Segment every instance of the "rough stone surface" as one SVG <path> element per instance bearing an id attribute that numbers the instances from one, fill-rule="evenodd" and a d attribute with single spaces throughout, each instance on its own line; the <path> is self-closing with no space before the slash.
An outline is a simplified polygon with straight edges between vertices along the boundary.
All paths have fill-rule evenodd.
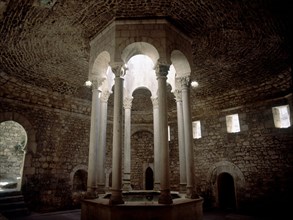
<path id="1" fill-rule="evenodd" d="M 255 1 L 251 2 L 235 1 L 193 1 L 187 2 L 182 0 L 162 1 L 147 1 L 143 0 L 137 1 L 116 0 L 99 2 L 92 0 L 80 2 L 76 1 L 57 1 L 50 8 L 36 0 L 34 1 L 1 1 L 1 19 L 0 40 L 1 49 L 0 58 L 1 68 L 11 76 L 15 76 L 34 85 L 53 91 L 72 95 L 79 96 L 88 75 L 89 47 L 89 40 L 106 27 L 109 22 L 115 18 L 150 17 L 166 17 L 188 35 L 193 40 L 193 57 L 195 68 L 193 75 L 193 79 L 198 81 L 201 89 L 195 94 L 195 98 L 202 98 L 208 95 L 223 95 L 230 93 L 235 95 L 246 88 L 247 84 L 268 89 L 266 85 L 267 79 L 276 80 L 274 88 L 281 87 L 272 93 L 284 92 L 286 88 L 282 87 L 286 81 L 284 75 L 288 74 L 290 61 L 288 53 L 292 46 L 292 25 L 290 17 L 289 3 L 273 1 Z M 239 76 L 243 80 L 236 80 Z"/>
<path id="2" fill-rule="evenodd" d="M 275 128 L 273 122 L 272 107 L 289 103 L 292 124 L 292 22 L 289 3 L 271 0 L 267 1 L 233 1 L 211 0 L 204 1 L 160 0 L 57 1 L 53 5 L 45 5 L 39 1 L 6 1 L 0 0 L 0 123 L 12 120 L 22 125 L 28 134 L 28 142 L 22 184 L 22 189 L 31 209 L 38 210 L 58 210 L 72 207 L 72 187 L 81 179 L 75 180 L 69 175 L 88 165 L 88 156 L 91 103 L 91 89 L 84 86 L 84 82 L 88 79 L 90 52 L 89 42 L 115 18 L 156 17 L 165 17 L 192 40 L 192 68 L 191 79 L 198 82 L 200 86 L 191 89 L 191 104 L 192 120 L 200 120 L 202 127 L 202 138 L 193 140 L 195 169 L 194 173 L 197 191 L 205 199 L 204 206 L 218 206 L 216 177 L 222 172 L 227 172 L 234 177 L 238 209 L 273 213 L 276 208 L 283 210 L 291 202 L 293 180 L 292 160 L 293 132 L 291 127 L 284 129 Z M 137 152 L 137 158 L 133 161 L 136 178 L 132 184 L 138 188 L 142 188 L 142 161 L 152 161 L 152 123 L 153 117 L 150 93 L 143 90 L 135 91 L 132 111 L 133 151 Z M 171 128 L 170 155 L 171 190 L 179 190 L 179 164 L 177 132 L 176 103 L 168 86 L 168 118 Z M 113 94 L 108 102 L 107 149 L 105 164 L 107 173 L 111 172 L 112 144 Z M 229 135 L 226 131 L 225 115 L 239 113 L 241 132 Z"/>
<path id="3" fill-rule="evenodd" d="M 0 135 L 1 133 L 0 140 L 0 181 L 11 180 L 15 183 L 17 177 L 21 177 L 21 171 L 23 163 L 24 150 L 26 143 L 26 139 L 27 139 L 25 131 L 21 125 L 12 121 L 5 121 L 0 124 Z"/>

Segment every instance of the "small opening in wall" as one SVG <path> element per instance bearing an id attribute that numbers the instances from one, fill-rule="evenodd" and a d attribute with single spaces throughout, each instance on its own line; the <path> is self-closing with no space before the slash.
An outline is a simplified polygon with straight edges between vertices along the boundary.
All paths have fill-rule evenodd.
<path id="1" fill-rule="evenodd" d="M 272 110 L 273 114 L 274 122 L 276 128 L 287 128 L 291 126 L 290 118 L 290 114 L 289 105 L 285 105 L 281 106 L 273 107 Z"/>
<path id="2" fill-rule="evenodd" d="M 238 114 L 231 114 L 233 115 L 228 115 L 226 116 L 226 120 L 227 132 L 230 133 L 235 133 L 240 132 L 240 126 Z"/>
<path id="3" fill-rule="evenodd" d="M 192 123 L 193 135 L 193 139 L 198 139 L 202 137 L 201 132 L 201 125 L 200 121 L 193 121 Z"/>

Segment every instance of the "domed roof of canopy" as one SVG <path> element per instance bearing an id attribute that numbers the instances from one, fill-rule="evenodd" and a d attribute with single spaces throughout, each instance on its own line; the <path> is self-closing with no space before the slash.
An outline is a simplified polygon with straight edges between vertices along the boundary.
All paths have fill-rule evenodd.
<path id="1" fill-rule="evenodd" d="M 211 97 L 217 100 L 217 106 L 226 103 L 227 97 L 234 100 L 230 106 L 239 105 L 288 93 L 292 85 L 291 76 L 292 60 L 291 56 L 292 42 L 292 24 L 291 13 L 288 1 L 266 0 L 249 1 L 245 0 L 195 0 L 191 1 L 181 0 L 109 0 L 105 1 L 87 0 L 72 0 L 68 1 L 54 0 L 26 0 L 22 1 L 6 0 L 0 0 L 0 72 L 5 73 L 5 77 L 14 78 L 23 82 L 55 92 L 84 99 L 91 100 L 91 91 L 83 85 L 88 78 L 90 51 L 89 41 L 115 19 L 156 18 L 165 18 L 191 39 L 193 66 L 190 78 L 197 81 L 199 85 L 196 89 L 191 89 L 191 98 L 203 103 Z M 254 91 L 263 91 L 260 94 Z"/>

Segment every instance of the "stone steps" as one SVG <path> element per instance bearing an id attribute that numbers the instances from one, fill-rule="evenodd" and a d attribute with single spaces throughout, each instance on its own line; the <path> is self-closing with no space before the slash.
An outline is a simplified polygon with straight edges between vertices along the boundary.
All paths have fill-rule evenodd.
<path id="1" fill-rule="evenodd" d="M 9 219 L 9 218 L 23 216 L 29 215 L 30 213 L 27 207 L 22 194 L 20 191 L 13 191 L 9 192 L 0 192 L 0 212 L 1 214 Z"/>

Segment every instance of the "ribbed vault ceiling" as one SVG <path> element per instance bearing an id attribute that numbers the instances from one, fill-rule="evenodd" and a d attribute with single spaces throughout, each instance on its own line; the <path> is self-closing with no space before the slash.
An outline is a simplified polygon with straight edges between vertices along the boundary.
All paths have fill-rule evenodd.
<path id="1" fill-rule="evenodd" d="M 183 0 L 106 0 L 102 1 L 92 0 L 21 0 L 0 0 L 0 68 L 11 77 L 15 77 L 23 81 L 52 91 L 83 98 L 84 94 L 84 83 L 88 77 L 89 43 L 92 37 L 105 28 L 109 22 L 116 18 L 165 17 L 193 40 L 193 59 L 195 68 L 192 73 L 192 79 L 197 80 L 200 86 L 191 95 L 201 98 L 215 95 L 220 96 L 234 90 L 238 91 L 249 86 L 266 86 L 266 82 L 274 82 L 277 91 L 284 92 L 288 86 L 282 86 L 290 71 L 290 49 L 292 45 L 292 27 L 289 4 L 284 1 L 264 0 L 193 0 L 189 1 Z"/>

